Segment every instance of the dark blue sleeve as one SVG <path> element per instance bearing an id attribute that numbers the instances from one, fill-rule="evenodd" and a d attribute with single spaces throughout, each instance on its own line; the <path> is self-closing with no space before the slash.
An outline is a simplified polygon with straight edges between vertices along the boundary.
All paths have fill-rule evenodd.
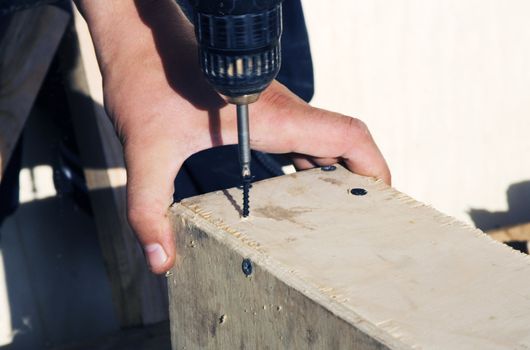
<path id="1" fill-rule="evenodd" d="M 0 0 L 0 16 L 11 14 L 17 11 L 24 10 L 33 7 L 41 5 L 49 4 L 53 4 L 58 6 L 68 11 L 69 11 L 70 7 L 70 2 L 65 0 Z"/>
<path id="2" fill-rule="evenodd" d="M 282 58 L 282 62 L 280 71 L 276 79 L 305 101 L 309 102 L 313 96 L 314 92 L 314 85 L 313 68 L 308 36 L 302 6 L 300 0 L 287 0 L 283 2 L 283 30 L 281 42 Z"/>

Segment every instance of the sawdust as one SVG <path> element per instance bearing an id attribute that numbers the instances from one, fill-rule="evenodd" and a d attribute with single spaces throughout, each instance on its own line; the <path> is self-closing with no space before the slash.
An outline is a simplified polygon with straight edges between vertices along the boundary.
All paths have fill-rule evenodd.
<path id="1" fill-rule="evenodd" d="M 278 221 L 287 221 L 305 228 L 313 230 L 313 228 L 307 226 L 301 222 L 297 221 L 298 216 L 305 213 L 310 212 L 314 209 L 310 208 L 304 208 L 296 207 L 288 209 L 278 206 L 268 205 L 270 206 L 261 207 L 254 210 L 260 216 Z"/>
<path id="2" fill-rule="evenodd" d="M 333 178 L 323 177 L 319 177 L 319 179 L 323 181 L 334 185 L 340 186 L 344 185 L 342 184 L 344 183 L 339 180 Z"/>

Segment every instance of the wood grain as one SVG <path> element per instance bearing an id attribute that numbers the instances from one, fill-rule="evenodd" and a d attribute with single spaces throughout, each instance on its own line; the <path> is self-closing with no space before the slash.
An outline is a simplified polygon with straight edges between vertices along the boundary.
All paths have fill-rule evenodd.
<path id="1" fill-rule="evenodd" d="M 440 213 L 379 182 L 352 174 L 339 166 L 333 173 L 317 169 L 273 179 L 254 184 L 252 191 L 253 208 L 249 219 L 242 220 L 236 208 L 242 193 L 237 189 L 217 192 L 189 199 L 175 205 L 172 211 L 180 255 L 180 264 L 169 277 L 171 326 L 173 349 L 280 349 L 325 349 L 530 349 L 530 300 L 526 294 L 530 287 L 530 258 L 491 239 L 481 232 Z M 244 258 L 251 259 L 255 270 L 249 278 L 242 273 L 241 264 Z M 367 190 L 366 196 L 354 196 L 350 192 L 354 187 Z"/>

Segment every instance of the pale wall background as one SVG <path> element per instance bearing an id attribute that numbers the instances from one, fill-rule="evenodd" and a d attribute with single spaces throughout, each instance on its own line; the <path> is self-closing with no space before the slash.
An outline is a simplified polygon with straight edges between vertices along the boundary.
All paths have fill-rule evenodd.
<path id="1" fill-rule="evenodd" d="M 468 213 L 472 207 L 499 212 L 495 214 L 483 213 L 479 224 L 484 228 L 530 220 L 530 185 L 526 182 L 510 189 L 510 206 L 507 199 L 508 188 L 514 184 L 530 180 L 530 38 L 530 0 L 303 0 L 315 68 L 316 93 L 312 104 L 362 118 L 367 123 L 391 166 L 395 187 L 451 215 L 472 222 Z"/>

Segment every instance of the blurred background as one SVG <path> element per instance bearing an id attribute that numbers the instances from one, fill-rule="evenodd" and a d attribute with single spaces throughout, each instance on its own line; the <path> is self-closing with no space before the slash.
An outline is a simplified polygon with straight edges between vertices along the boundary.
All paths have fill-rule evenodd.
<path id="1" fill-rule="evenodd" d="M 357 117 L 366 122 L 387 160 L 393 175 L 393 185 L 399 190 L 443 212 L 491 233 L 494 237 L 526 253 L 530 218 L 530 66 L 530 2 L 522 0 L 330 0 L 324 1 L 302 0 L 312 54 L 315 83 L 313 105 Z M 6 170 L 2 183 L 3 190 L 19 181 L 17 210 L 3 198 L 0 225 L 0 349 L 161 349 L 169 347 L 164 285 L 164 278 L 148 277 L 148 271 L 130 273 L 142 253 L 129 242 L 132 236 L 126 228 L 118 241 L 109 242 L 104 232 L 124 224 L 123 202 L 110 206 L 108 217 L 94 215 L 94 204 L 109 203 L 123 195 L 125 175 L 119 147 L 102 108 L 101 81 L 87 29 L 81 17 L 76 13 L 75 24 L 56 45 L 59 55 L 49 57 L 49 68 L 42 71 L 42 86 L 31 108 L 22 136 L 11 148 L 19 157 L 21 170 L 15 177 Z M 82 131 L 92 128 L 108 136 L 109 140 L 76 140 Z M 90 159 L 79 149 L 81 145 L 99 150 L 99 158 Z M 127 252 L 124 257 L 109 248 L 121 244 Z M 69 18 L 59 16 L 47 26 L 63 21 L 66 28 Z M 69 65 L 75 73 L 65 77 L 64 65 Z M 93 125 L 82 124 L 91 118 L 98 122 Z M 83 168 L 77 158 L 90 166 Z"/>
<path id="2" fill-rule="evenodd" d="M 528 159 L 530 144 L 526 136 L 530 130 L 530 26 L 527 19 L 530 12 L 530 5 L 527 1 L 467 0 L 330 1 L 326 2 L 303 0 L 312 51 L 315 75 L 315 94 L 312 104 L 358 117 L 367 123 L 389 164 L 393 175 L 393 185 L 400 190 L 440 210 L 485 230 L 530 221 L 530 163 Z"/>

